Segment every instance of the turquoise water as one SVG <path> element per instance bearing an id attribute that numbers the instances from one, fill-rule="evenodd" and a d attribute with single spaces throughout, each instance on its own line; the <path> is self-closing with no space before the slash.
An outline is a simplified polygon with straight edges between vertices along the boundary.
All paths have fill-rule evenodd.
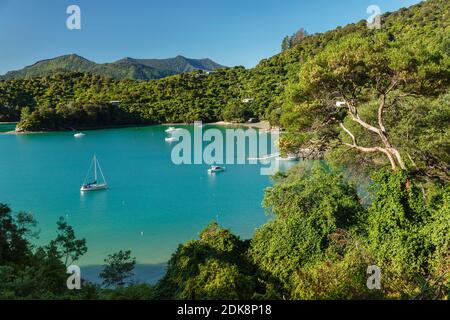
<path id="1" fill-rule="evenodd" d="M 167 134 L 163 131 L 168 127 L 155 126 L 149 127 L 88 131 L 83 139 L 75 139 L 71 132 L 18 135 L 0 135 L 0 202 L 9 204 L 13 210 L 31 212 L 37 220 L 40 234 L 37 244 L 46 244 L 56 236 L 56 220 L 63 215 L 75 229 L 77 236 L 87 238 L 88 252 L 78 264 L 83 265 L 101 264 L 107 254 L 130 248 L 140 264 L 153 264 L 167 261 L 180 243 L 196 238 L 199 232 L 211 221 L 218 219 L 220 225 L 229 228 L 243 238 L 250 238 L 255 229 L 268 220 L 261 206 L 264 189 L 270 185 L 270 177 L 260 175 L 260 165 L 228 165 L 225 173 L 213 176 L 207 174 L 208 165 L 173 165 L 171 159 L 172 144 L 163 141 Z M 104 191 L 81 194 L 79 188 L 85 177 L 94 153 L 98 158 L 110 188 Z"/>

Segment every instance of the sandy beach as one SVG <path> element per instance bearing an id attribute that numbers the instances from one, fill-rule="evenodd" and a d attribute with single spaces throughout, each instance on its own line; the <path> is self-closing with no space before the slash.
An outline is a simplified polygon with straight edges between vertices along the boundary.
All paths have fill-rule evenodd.
<path id="1" fill-rule="evenodd" d="M 223 121 L 218 121 L 220 122 L 211 123 L 215 125 L 228 126 L 242 126 L 250 128 L 254 128 L 267 131 L 273 129 L 269 122 L 267 121 L 263 121 L 256 123 L 235 123 Z"/>

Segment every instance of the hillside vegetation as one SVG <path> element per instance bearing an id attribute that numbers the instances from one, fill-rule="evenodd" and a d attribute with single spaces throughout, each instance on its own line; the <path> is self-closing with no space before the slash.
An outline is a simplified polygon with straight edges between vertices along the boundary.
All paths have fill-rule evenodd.
<path id="1" fill-rule="evenodd" d="M 124 281 L 135 263 L 129 252 L 120 252 L 107 258 L 104 275 L 109 288 L 86 284 L 82 290 L 70 293 L 65 287 L 65 261 L 78 259 L 87 249 L 86 243 L 76 238 L 72 229 L 62 219 L 58 223 L 59 237 L 43 248 L 32 248 L 28 239 L 34 221 L 25 213 L 14 214 L 4 204 L 0 208 L 0 298 L 141 299 L 449 299 L 450 295 L 450 20 L 450 2 L 446 0 L 431 0 L 384 16 L 382 30 L 369 30 L 364 21 L 324 33 L 307 36 L 298 44 L 248 70 L 241 67 L 220 70 L 210 75 L 195 72 L 153 81 L 118 80 L 82 73 L 0 82 L 2 114 L 7 119 L 20 119 L 19 127 L 28 130 L 58 130 L 73 127 L 119 124 L 207 121 L 221 120 L 242 121 L 249 117 L 266 119 L 286 129 L 279 142 L 283 152 L 303 151 L 322 155 L 327 161 L 305 162 L 286 173 L 274 175 L 274 185 L 265 191 L 263 205 L 272 219 L 258 229 L 250 240 L 243 240 L 212 222 L 196 239 L 180 245 L 169 261 L 166 276 L 155 286 L 128 284 Z M 367 286 L 368 266 L 377 266 L 381 271 L 381 287 L 376 290 Z M 111 104 L 110 100 L 120 100 L 120 105 Z M 248 98 L 255 99 L 250 104 L 243 101 Z M 45 280 L 34 275 L 46 274 Z"/>

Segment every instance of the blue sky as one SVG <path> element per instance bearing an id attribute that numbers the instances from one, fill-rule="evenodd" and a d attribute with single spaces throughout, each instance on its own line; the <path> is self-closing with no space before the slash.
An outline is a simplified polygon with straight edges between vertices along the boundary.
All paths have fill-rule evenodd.
<path id="1" fill-rule="evenodd" d="M 111 62 L 127 56 L 137 58 L 164 58 L 182 55 L 192 58 L 203 58 L 208 57 L 226 66 L 243 65 L 250 68 L 263 59 L 279 53 L 281 40 L 287 34 L 291 34 L 302 26 L 310 33 L 322 32 L 352 22 L 365 19 L 369 16 L 366 12 L 368 6 L 374 4 L 379 6 L 382 12 L 391 11 L 420 2 L 420 0 L 201 0 L 0 0 L 0 74 L 29 65 L 39 60 L 71 53 L 76 53 L 96 62 Z M 67 30 L 66 25 L 67 16 L 66 8 L 73 3 L 81 8 L 81 30 Z"/>

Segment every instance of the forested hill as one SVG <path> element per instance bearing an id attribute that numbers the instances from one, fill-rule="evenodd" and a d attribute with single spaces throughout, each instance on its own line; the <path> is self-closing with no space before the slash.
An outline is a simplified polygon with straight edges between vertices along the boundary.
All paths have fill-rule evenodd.
<path id="1" fill-rule="evenodd" d="M 98 64 L 75 54 L 71 54 L 40 61 L 32 65 L 16 71 L 9 72 L 0 78 L 5 80 L 18 79 L 28 79 L 36 77 L 51 76 L 60 73 L 84 72 L 116 79 L 123 79 L 146 80 L 159 79 L 168 76 L 196 70 L 212 71 L 225 67 L 209 59 L 190 59 L 182 56 L 166 59 L 141 59 L 125 58 L 112 63 Z"/>
<path id="2" fill-rule="evenodd" d="M 206 74 L 196 71 L 185 74 L 177 75 L 154 81 L 114 80 L 121 75 L 106 77 L 89 74 L 89 69 L 94 68 L 89 61 L 83 60 L 82 64 L 86 65 L 85 74 L 58 74 L 46 77 L 0 81 L 0 120 L 18 120 L 23 109 L 20 127 L 25 130 L 57 130 L 72 127 L 85 127 L 103 125 L 98 119 L 108 122 L 134 123 L 189 122 L 196 120 L 210 121 L 219 120 L 243 121 L 250 116 L 269 120 L 274 124 L 282 124 L 285 128 L 295 123 L 296 116 L 292 112 L 292 102 L 297 93 L 301 67 L 327 48 L 343 42 L 350 37 L 360 36 L 370 41 L 376 37 L 385 36 L 388 46 L 395 46 L 407 49 L 419 45 L 427 48 L 435 53 L 435 59 L 439 54 L 448 56 L 450 45 L 449 34 L 450 9 L 448 0 L 432 0 L 382 16 L 382 30 L 370 30 L 363 21 L 320 34 L 308 36 L 299 44 L 274 57 L 261 61 L 255 68 L 248 70 L 242 67 L 219 69 L 216 73 Z M 125 66 L 138 64 L 153 71 L 155 67 L 165 68 L 164 63 L 147 60 L 124 59 L 116 63 Z M 145 79 L 144 71 L 129 67 L 133 75 L 140 74 Z M 112 100 L 121 101 L 119 110 L 107 103 Z M 181 64 L 177 64 L 176 70 L 190 71 Z M 97 112 L 108 113 L 110 117 L 96 117 Z M 441 74 L 441 82 L 448 81 L 446 74 Z M 81 60 L 78 56 L 69 59 Z"/>

